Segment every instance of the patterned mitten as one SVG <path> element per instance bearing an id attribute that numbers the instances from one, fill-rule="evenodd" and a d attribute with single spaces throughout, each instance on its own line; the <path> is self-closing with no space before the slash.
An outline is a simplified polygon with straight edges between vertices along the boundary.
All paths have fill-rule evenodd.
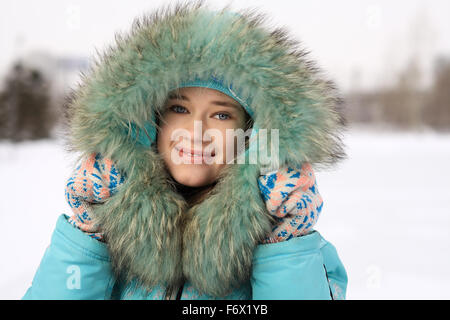
<path id="1" fill-rule="evenodd" d="M 306 162 L 298 169 L 293 167 L 281 168 L 275 172 L 260 176 L 258 180 L 259 187 L 269 213 L 274 216 L 277 222 L 273 227 L 271 233 L 264 239 L 262 243 L 274 243 L 288 240 L 292 238 L 308 234 L 316 223 L 322 209 L 323 201 L 318 191 L 315 176 L 312 168 L 310 164 Z"/>
<path id="2" fill-rule="evenodd" d="M 65 191 L 66 198 L 73 212 L 68 220 L 72 225 L 86 233 L 91 237 L 98 240 L 103 241 L 103 236 L 99 226 L 93 223 L 92 218 L 92 209 L 94 205 L 100 204 L 116 192 L 118 187 L 123 183 L 124 178 L 114 166 L 111 160 L 103 157 L 99 154 L 92 153 L 88 158 L 83 160 L 79 166 L 77 166 L 72 176 L 68 179 Z"/>

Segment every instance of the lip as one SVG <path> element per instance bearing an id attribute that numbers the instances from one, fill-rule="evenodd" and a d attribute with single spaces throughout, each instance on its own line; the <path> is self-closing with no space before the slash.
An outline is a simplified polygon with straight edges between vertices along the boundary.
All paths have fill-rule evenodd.
<path id="1" fill-rule="evenodd" d="M 183 147 L 175 147 L 175 150 L 179 152 L 181 151 L 184 154 L 192 157 L 193 156 L 197 156 L 197 157 L 201 156 L 205 158 L 206 157 L 214 157 L 215 155 L 215 151 L 212 152 L 211 155 L 206 155 L 200 150 L 193 150 L 189 148 Z"/>

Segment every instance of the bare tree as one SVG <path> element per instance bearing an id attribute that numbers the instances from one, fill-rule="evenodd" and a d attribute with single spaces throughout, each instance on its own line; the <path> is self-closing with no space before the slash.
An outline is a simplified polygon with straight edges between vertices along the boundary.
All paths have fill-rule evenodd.
<path id="1" fill-rule="evenodd" d="M 49 137 L 56 118 L 50 105 L 49 85 L 49 81 L 43 77 L 42 73 L 38 70 L 24 67 L 22 63 L 18 62 L 13 67 L 7 77 L 3 92 L 0 93 L 0 121 L 2 129 L 0 132 L 0 137 L 17 141 L 32 139 L 39 139 Z"/>
<path id="2" fill-rule="evenodd" d="M 435 63 L 434 82 L 432 87 L 427 97 L 424 109 L 422 111 L 422 117 L 427 124 L 437 128 L 449 130 L 450 128 L 450 58 L 437 58 Z"/>

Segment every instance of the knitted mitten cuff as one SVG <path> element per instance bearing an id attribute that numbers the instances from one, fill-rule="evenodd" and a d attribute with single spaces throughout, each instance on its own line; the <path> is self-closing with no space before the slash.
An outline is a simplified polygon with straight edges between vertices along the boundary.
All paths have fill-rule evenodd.
<path id="1" fill-rule="evenodd" d="M 258 183 L 260 189 L 268 211 L 277 221 L 271 232 L 263 241 L 263 243 L 272 243 L 289 240 L 293 237 L 305 235 L 311 232 L 313 227 L 317 221 L 323 206 L 323 200 L 318 190 L 316 181 L 312 166 L 308 163 L 304 163 L 299 169 L 292 167 L 281 168 L 276 172 L 259 176 Z"/>
<path id="2" fill-rule="evenodd" d="M 91 237 L 98 240 L 103 241 L 103 236 L 98 225 L 94 224 L 92 220 L 93 215 L 92 210 L 95 205 L 99 205 L 116 192 L 118 187 L 123 183 L 124 178 L 114 166 L 111 160 L 103 157 L 99 154 L 92 153 L 88 158 L 83 160 L 76 168 L 66 184 L 65 195 L 69 205 L 72 209 L 72 214 L 68 220 L 72 225 L 86 233 Z"/>

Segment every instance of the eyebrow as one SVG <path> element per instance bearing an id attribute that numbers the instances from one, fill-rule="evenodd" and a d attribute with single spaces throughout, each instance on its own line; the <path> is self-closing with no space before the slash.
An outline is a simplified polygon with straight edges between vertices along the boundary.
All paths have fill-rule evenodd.
<path id="1" fill-rule="evenodd" d="M 213 101 L 210 103 L 217 105 L 226 107 L 230 107 L 238 109 L 240 108 L 239 106 L 233 103 L 224 101 Z M 169 94 L 169 99 L 173 99 L 180 100 L 190 101 L 188 97 L 181 95 L 171 94 L 170 96 Z"/>

